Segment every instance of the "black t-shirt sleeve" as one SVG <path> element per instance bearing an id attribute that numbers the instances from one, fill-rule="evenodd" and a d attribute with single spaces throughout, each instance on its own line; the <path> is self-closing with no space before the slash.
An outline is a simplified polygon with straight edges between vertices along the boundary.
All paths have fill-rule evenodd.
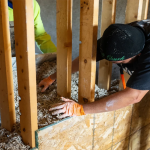
<path id="1" fill-rule="evenodd" d="M 150 90 L 150 53 L 147 53 L 146 55 L 142 57 L 138 66 L 134 72 L 129 79 L 127 83 L 127 87 L 134 88 L 132 89 L 145 90 Z"/>
<path id="2" fill-rule="evenodd" d="M 103 59 L 103 58 L 100 51 L 100 44 L 101 38 L 97 40 L 97 54 L 96 61 L 99 61 Z"/>

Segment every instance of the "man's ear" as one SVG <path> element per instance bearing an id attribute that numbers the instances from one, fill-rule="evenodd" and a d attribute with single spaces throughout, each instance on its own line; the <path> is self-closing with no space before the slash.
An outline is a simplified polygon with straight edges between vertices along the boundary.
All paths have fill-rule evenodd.
<path id="1" fill-rule="evenodd" d="M 140 53 L 137 55 L 140 56 L 142 54 Z"/>

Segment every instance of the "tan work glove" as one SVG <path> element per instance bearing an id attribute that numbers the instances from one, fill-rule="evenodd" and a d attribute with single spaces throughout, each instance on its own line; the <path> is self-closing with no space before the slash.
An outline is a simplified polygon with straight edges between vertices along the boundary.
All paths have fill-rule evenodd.
<path id="1" fill-rule="evenodd" d="M 49 86 L 50 85 L 56 80 L 53 80 L 49 77 L 51 76 L 48 77 L 44 79 L 39 83 L 39 87 L 40 87 L 44 86 L 42 90 L 41 91 L 41 92 L 45 92 L 45 91 Z"/>
<path id="2" fill-rule="evenodd" d="M 54 107 L 49 109 L 49 111 L 55 111 L 51 114 L 54 115 L 56 115 L 62 113 L 64 114 L 60 116 L 58 116 L 58 118 L 62 118 L 70 116 L 78 116 L 85 115 L 83 108 L 83 106 L 77 103 L 72 100 L 68 99 L 66 99 L 62 97 L 61 99 L 65 102 L 63 103 L 61 103 Z"/>

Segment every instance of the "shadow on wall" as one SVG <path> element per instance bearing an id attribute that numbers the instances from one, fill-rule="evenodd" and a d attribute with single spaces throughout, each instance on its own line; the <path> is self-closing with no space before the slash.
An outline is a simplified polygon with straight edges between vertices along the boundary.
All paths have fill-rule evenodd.
<path id="1" fill-rule="evenodd" d="M 126 149 L 133 150 L 150 150 L 150 115 L 150 93 L 149 91 L 145 97 L 144 97 L 142 101 L 138 103 L 133 105 L 132 109 L 131 120 L 129 120 L 128 127 L 126 127 L 126 129 L 128 128 L 131 130 L 129 131 L 127 130 L 125 135 L 129 135 L 127 137 L 120 142 L 115 145 L 115 146 L 119 148 L 121 147 L 122 150 L 128 150 Z"/>

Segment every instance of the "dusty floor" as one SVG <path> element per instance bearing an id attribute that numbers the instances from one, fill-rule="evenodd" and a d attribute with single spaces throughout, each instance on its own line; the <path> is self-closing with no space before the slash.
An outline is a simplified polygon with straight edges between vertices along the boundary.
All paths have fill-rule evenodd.
<path id="1" fill-rule="evenodd" d="M 43 127 L 59 121 L 60 120 L 56 117 L 58 116 L 52 116 L 50 112 L 48 110 L 51 106 L 61 101 L 59 97 L 57 95 L 57 83 L 55 82 L 43 93 L 40 92 L 42 88 L 38 87 L 38 83 L 43 79 L 56 71 L 56 62 L 54 61 L 52 62 L 45 62 L 40 66 L 37 69 L 37 92 L 38 118 L 38 127 L 41 128 Z M 27 146 L 23 145 L 22 140 L 21 142 L 20 131 L 19 123 L 20 121 L 19 102 L 20 98 L 18 94 L 17 71 L 13 71 L 14 87 L 15 103 L 17 123 L 14 127 L 14 131 L 11 133 L 1 128 L 0 131 L 0 149 L 7 149 L 11 150 L 24 149 L 29 149 L 29 146 Z M 114 80 L 112 83 L 112 87 L 110 92 L 109 90 L 109 92 L 103 89 L 99 89 L 97 85 L 95 85 L 95 98 L 96 100 L 113 93 L 118 91 L 118 80 Z M 72 84 L 71 91 L 71 97 L 76 101 L 78 101 L 78 73 L 76 73 L 72 75 L 72 79 L 71 84 Z"/>

